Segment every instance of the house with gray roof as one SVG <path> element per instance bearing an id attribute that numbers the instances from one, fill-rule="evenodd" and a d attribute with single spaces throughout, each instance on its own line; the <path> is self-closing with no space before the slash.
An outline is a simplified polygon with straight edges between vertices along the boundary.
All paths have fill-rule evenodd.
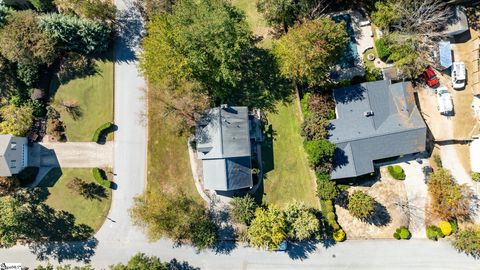
<path id="1" fill-rule="evenodd" d="M 28 140 L 23 137 L 17 137 L 10 135 L 5 135 L 1 134 L 0 137 L 0 176 L 4 177 L 11 176 L 17 174 L 27 166 L 28 162 Z"/>
<path id="2" fill-rule="evenodd" d="M 251 170 L 252 166 L 251 159 L 250 125 L 247 107 L 231 107 L 223 104 L 221 107 L 214 108 L 208 111 L 204 117 L 199 121 L 196 131 L 197 153 L 203 164 L 203 176 L 204 188 L 209 190 L 224 191 L 228 191 L 253 187 L 253 182 Z"/>
<path id="3" fill-rule="evenodd" d="M 374 172 L 374 161 L 425 151 L 426 139 L 426 126 L 415 103 L 412 85 L 407 82 L 403 82 L 392 84 L 388 81 L 367 82 L 334 90 L 333 94 L 336 105 L 336 119 L 332 120 L 329 130 L 329 141 L 337 145 L 333 161 L 333 170 L 331 174 L 332 179 L 350 178 L 360 176 Z"/>

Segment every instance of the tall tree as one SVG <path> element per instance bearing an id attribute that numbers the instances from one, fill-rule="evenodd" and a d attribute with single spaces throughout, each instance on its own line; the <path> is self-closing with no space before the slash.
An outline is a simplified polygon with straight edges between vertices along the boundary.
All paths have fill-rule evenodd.
<path id="1" fill-rule="evenodd" d="M 110 270 L 165 270 L 169 269 L 168 264 L 161 262 L 159 258 L 154 256 L 148 256 L 143 253 L 138 253 L 129 260 L 127 264 L 118 264 L 110 266 Z"/>
<path id="2" fill-rule="evenodd" d="M 211 96 L 216 99 L 221 99 L 227 96 L 232 87 L 235 86 L 240 77 L 239 66 L 240 59 L 245 52 L 252 44 L 251 34 L 243 13 L 224 0 L 206 0 L 202 1 L 188 0 L 179 0 L 173 7 L 172 13 L 165 13 L 152 17 L 147 26 L 148 34 L 144 40 L 143 45 L 144 50 L 141 56 L 141 68 L 151 84 L 158 84 L 168 79 L 178 80 L 180 78 L 194 79 L 201 83 L 208 91 Z"/>
<path id="3" fill-rule="evenodd" d="M 25 136 L 31 126 L 33 122 L 33 110 L 31 107 L 24 105 L 20 107 L 16 107 L 13 105 L 7 105 L 0 108 L 0 116 L 1 120 L 0 125 L 0 134 L 11 134 L 15 136 Z"/>
<path id="4" fill-rule="evenodd" d="M 74 16 L 70 16 L 53 13 L 42 16 L 39 21 L 39 25 L 47 33 L 57 40 L 59 44 L 66 50 L 79 52 L 87 54 L 106 51 L 110 40 L 111 28 L 105 24 L 83 19 Z"/>
<path id="5" fill-rule="evenodd" d="M 284 212 L 284 216 L 287 226 L 288 236 L 293 239 L 304 240 L 310 238 L 317 232 L 320 230 L 320 223 L 312 209 L 308 208 L 303 202 L 294 201 L 286 205 Z"/>
<path id="6" fill-rule="evenodd" d="M 430 176 L 428 183 L 428 190 L 430 197 L 430 210 L 440 218 L 445 220 L 453 218 L 464 220 L 469 218 L 471 211 L 472 196 L 473 196 L 472 190 L 465 184 L 461 185 L 456 183 L 449 171 L 442 169 L 440 169 Z"/>
<path id="7" fill-rule="evenodd" d="M 0 53 L 7 59 L 12 62 L 30 65 L 51 64 L 54 60 L 56 56 L 55 47 L 55 40 L 53 39 L 38 26 L 37 15 L 33 12 L 28 10 L 15 12 L 8 16 L 6 25 L 0 30 Z"/>
<path id="8" fill-rule="evenodd" d="M 329 81 L 329 74 L 332 68 L 345 51 L 346 46 L 348 39 L 344 23 L 336 23 L 329 18 L 322 18 L 309 21 L 302 24 L 297 24 L 274 45 L 274 53 L 279 63 L 281 74 L 299 83 L 311 85 L 323 85 Z"/>

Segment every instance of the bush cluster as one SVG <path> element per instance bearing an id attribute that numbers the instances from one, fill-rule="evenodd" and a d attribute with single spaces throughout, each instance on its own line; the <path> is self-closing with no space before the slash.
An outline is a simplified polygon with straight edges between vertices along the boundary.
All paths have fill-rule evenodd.
<path id="1" fill-rule="evenodd" d="M 436 241 L 440 238 L 446 237 L 445 236 L 440 228 L 436 226 L 432 225 L 430 226 L 428 226 L 426 230 L 427 238 L 431 240 Z"/>
<path id="2" fill-rule="evenodd" d="M 326 219 L 327 224 L 331 230 L 331 231 L 335 232 L 341 229 L 340 226 L 336 220 L 336 215 L 334 211 L 333 201 L 331 200 L 321 200 L 321 208 L 324 215 Z"/>
<path id="3" fill-rule="evenodd" d="M 375 210 L 375 201 L 373 197 L 362 191 L 356 190 L 348 197 L 348 210 L 353 216 L 363 220 L 370 218 L 373 214 Z"/>
<path id="4" fill-rule="evenodd" d="M 112 122 L 108 122 L 106 123 L 105 123 L 98 128 L 96 130 L 93 136 L 92 141 L 98 143 L 102 136 L 106 136 L 106 133 L 113 127 L 113 123 Z"/>
<path id="5" fill-rule="evenodd" d="M 435 163 L 438 168 L 442 168 L 443 166 L 442 161 L 440 155 L 436 154 L 433 156 L 434 160 Z"/>
<path id="6" fill-rule="evenodd" d="M 394 179 L 399 180 L 405 180 L 405 173 L 402 167 L 398 165 L 393 165 L 395 166 L 388 166 L 387 168 L 389 173 Z"/>
<path id="7" fill-rule="evenodd" d="M 102 170 L 98 168 L 93 168 L 92 171 L 93 176 L 96 182 L 101 185 L 107 188 L 109 188 L 111 187 L 111 183 L 105 176 L 105 172 Z"/>
<path id="8" fill-rule="evenodd" d="M 480 173 L 476 172 L 471 172 L 471 177 L 473 181 L 480 182 Z"/>
<path id="9" fill-rule="evenodd" d="M 398 240 L 403 239 L 409 239 L 411 235 L 411 234 L 407 227 L 403 226 L 400 226 L 402 227 L 396 229 L 396 231 L 393 235 L 394 238 Z"/>
<path id="10" fill-rule="evenodd" d="M 375 49 L 376 47 L 378 57 L 383 61 L 386 62 L 391 54 L 392 53 L 389 47 L 387 40 L 384 38 L 380 38 L 375 41 Z"/>
<path id="11" fill-rule="evenodd" d="M 341 229 L 338 230 L 333 233 L 333 238 L 336 242 L 340 242 L 344 241 L 346 236 L 345 232 Z"/>

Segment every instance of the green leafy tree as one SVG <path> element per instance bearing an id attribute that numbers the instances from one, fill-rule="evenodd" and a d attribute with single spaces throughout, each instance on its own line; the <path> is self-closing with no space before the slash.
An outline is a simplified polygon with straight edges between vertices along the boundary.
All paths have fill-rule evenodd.
<path id="1" fill-rule="evenodd" d="M 71 15 L 76 15 L 82 18 L 104 22 L 111 22 L 115 20 L 116 8 L 112 1 L 98 0 L 54 0 L 55 4 L 60 12 L 64 14 Z M 42 0 L 35 0 L 40 1 Z"/>
<path id="2" fill-rule="evenodd" d="M 206 0 L 202 1 L 186 0 L 179 0 L 173 7 L 172 13 L 163 13 L 157 16 L 153 16 L 147 25 L 148 34 L 143 41 L 144 50 L 141 56 L 141 67 L 149 82 L 156 85 L 168 79 L 192 78 L 201 83 L 213 98 L 220 100 L 226 99 L 232 88 L 238 81 L 241 75 L 239 66 L 240 60 L 246 49 L 250 48 L 252 43 L 251 33 L 243 13 L 224 0 Z"/>
<path id="3" fill-rule="evenodd" d="M 17 108 L 13 105 L 7 105 L 0 108 L 0 116 L 1 120 L 0 125 L 0 134 L 10 134 L 16 136 L 25 136 L 30 128 L 33 122 L 33 109 L 30 107 L 25 105 Z"/>
<path id="4" fill-rule="evenodd" d="M 34 65 L 24 64 L 19 64 L 17 70 L 18 79 L 19 79 L 28 86 L 32 86 L 39 80 L 38 67 Z"/>
<path id="5" fill-rule="evenodd" d="M 454 218 L 464 220 L 469 218 L 470 212 L 470 207 L 473 196 L 472 190 L 466 185 L 461 185 L 457 184 L 448 170 L 441 169 L 430 175 L 428 183 L 428 190 L 430 197 L 430 210 L 441 219 L 448 220 Z"/>
<path id="6" fill-rule="evenodd" d="M 364 192 L 356 190 L 348 198 L 348 210 L 353 216 L 363 220 L 370 218 L 374 214 L 375 210 L 375 200 L 370 196 Z"/>
<path id="7" fill-rule="evenodd" d="M 308 159 L 311 165 L 315 167 L 319 166 L 322 163 L 327 163 L 331 162 L 335 149 L 335 145 L 327 140 L 323 139 L 324 140 L 320 140 L 304 141 L 304 147 L 306 152 L 308 156 Z"/>
<path id="8" fill-rule="evenodd" d="M 278 42 L 274 45 L 273 51 L 278 61 L 281 74 L 286 77 L 292 79 L 296 82 L 312 86 L 317 85 L 321 86 L 329 82 L 329 74 L 332 68 L 338 60 L 344 53 L 348 39 L 344 23 L 336 23 L 329 18 L 321 18 L 293 26 L 289 32 L 280 38 Z"/>
<path id="9" fill-rule="evenodd" d="M 376 26 L 380 27 L 382 29 L 388 30 L 393 23 L 397 23 L 401 18 L 401 15 L 396 5 L 392 4 L 392 1 L 377 1 L 375 4 L 375 11 L 371 15 L 372 19 Z"/>
<path id="10" fill-rule="evenodd" d="M 267 209 L 261 208 L 257 208 L 255 214 L 255 218 L 247 230 L 247 236 L 251 245 L 258 248 L 265 248 L 269 250 L 273 250 L 277 248 L 282 241 L 286 239 L 287 235 L 287 225 L 284 219 L 281 211 L 277 208 L 273 206 L 269 206 Z"/>
<path id="11" fill-rule="evenodd" d="M 33 65 L 50 64 L 53 62 L 56 56 L 55 45 L 55 40 L 53 39 L 38 26 L 37 15 L 33 12 L 28 10 L 15 12 L 8 16 L 6 24 L 0 31 L 0 52 L 7 60 L 21 64 Z"/>
<path id="12" fill-rule="evenodd" d="M 87 54 L 106 51 L 110 40 L 111 28 L 105 24 L 83 19 L 73 16 L 64 15 L 55 13 L 51 13 L 43 16 L 40 18 L 39 23 L 40 27 L 47 33 L 57 40 L 60 46 L 66 50 L 71 51 L 76 51 Z"/>
<path id="13" fill-rule="evenodd" d="M 36 267 L 35 270 L 95 270 L 94 268 L 89 265 L 83 266 L 77 266 L 65 265 L 57 266 L 55 267 L 50 264 L 46 265 L 48 266 L 41 266 L 41 265 Z"/>
<path id="14" fill-rule="evenodd" d="M 460 252 L 463 252 L 476 258 L 480 258 L 480 229 L 477 225 L 473 227 L 469 227 L 462 230 L 455 234 L 452 243 L 453 247 Z"/>
<path id="15" fill-rule="evenodd" d="M 236 197 L 230 202 L 231 207 L 230 212 L 234 221 L 240 223 L 248 225 L 255 216 L 255 211 L 258 206 L 253 197 L 249 195 L 242 197 Z"/>
<path id="16" fill-rule="evenodd" d="M 289 237 L 294 239 L 303 240 L 311 238 L 315 233 L 319 231 L 320 227 L 320 223 L 315 214 L 311 209 L 306 206 L 304 202 L 293 201 L 287 205 L 283 213 L 285 221 L 287 225 L 287 233 Z"/>
<path id="17" fill-rule="evenodd" d="M 110 266 L 110 270 L 168 270 L 169 268 L 167 263 L 163 263 L 158 257 L 152 256 L 148 256 L 143 253 L 138 253 L 129 260 L 127 264 L 119 264 Z"/>
<path id="18" fill-rule="evenodd" d="M 211 246 L 216 242 L 216 227 L 208 217 L 204 206 L 196 202 L 183 194 L 160 193 L 153 195 L 145 195 L 135 198 L 134 205 L 130 212 L 135 224 L 146 229 L 148 237 L 153 240 L 157 240 L 164 236 L 169 237 L 180 243 L 190 243 L 199 248 L 203 248 Z"/>

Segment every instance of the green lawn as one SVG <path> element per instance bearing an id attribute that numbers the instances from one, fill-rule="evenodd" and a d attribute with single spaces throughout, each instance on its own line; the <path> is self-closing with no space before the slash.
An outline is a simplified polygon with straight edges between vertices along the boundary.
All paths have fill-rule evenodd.
<path id="1" fill-rule="evenodd" d="M 66 127 L 66 133 L 68 141 L 91 141 L 95 131 L 98 127 L 105 123 L 113 120 L 113 96 L 114 88 L 113 84 L 114 64 L 112 60 L 112 52 L 110 51 L 104 60 L 96 60 L 97 72 L 95 75 L 82 78 L 78 78 L 70 81 L 65 84 L 59 85 L 56 79 L 52 82 L 51 90 L 53 93 L 58 86 L 54 99 L 68 101 L 75 101 L 79 104 L 82 115 L 79 119 L 75 120 L 65 112 L 61 110 L 61 117 Z"/>
<path id="2" fill-rule="evenodd" d="M 295 199 L 304 202 L 308 205 L 318 208 L 318 201 L 315 195 L 315 181 L 313 173 L 309 168 L 307 158 L 303 148 L 303 139 L 300 135 L 300 113 L 295 99 L 289 104 L 277 104 L 277 113 L 271 113 L 267 115 L 268 120 L 272 127 L 273 141 L 273 148 L 271 143 L 267 140 L 263 147 L 262 152 L 264 167 L 266 174 L 264 182 L 264 192 L 263 201 L 267 203 L 272 203 L 281 206 Z M 273 149 L 273 160 L 271 153 Z"/>
<path id="3" fill-rule="evenodd" d="M 261 14 L 257 11 L 256 4 L 257 6 L 257 0 L 232 0 L 232 4 L 241 10 L 245 12 L 246 18 L 254 35 L 262 35 L 265 38 L 259 43 L 259 47 L 266 48 L 271 48 L 272 44 L 272 37 L 270 33 L 271 29 L 263 18 Z"/>
<path id="4" fill-rule="evenodd" d="M 156 96 L 151 91 L 148 101 L 150 105 L 148 115 L 149 120 L 148 131 L 149 136 L 148 140 L 147 163 L 147 193 L 153 195 L 159 193 L 156 191 L 168 191 L 176 193 L 182 192 L 200 202 L 204 203 L 195 186 L 191 170 L 187 146 L 187 136 L 178 134 L 175 128 L 175 124 L 168 117 L 164 118 L 164 113 Z"/>
<path id="5" fill-rule="evenodd" d="M 77 224 L 86 224 L 96 231 L 100 228 L 108 214 L 111 202 L 112 193 L 110 189 L 107 189 L 107 197 L 101 200 L 93 199 L 92 200 L 86 199 L 77 193 L 68 188 L 67 184 L 75 177 L 81 178 L 85 181 L 94 182 L 92 175 L 91 169 L 52 169 L 42 180 L 38 187 L 47 187 L 50 194 L 45 203 L 57 210 L 64 210 L 74 215 L 76 219 Z"/>

